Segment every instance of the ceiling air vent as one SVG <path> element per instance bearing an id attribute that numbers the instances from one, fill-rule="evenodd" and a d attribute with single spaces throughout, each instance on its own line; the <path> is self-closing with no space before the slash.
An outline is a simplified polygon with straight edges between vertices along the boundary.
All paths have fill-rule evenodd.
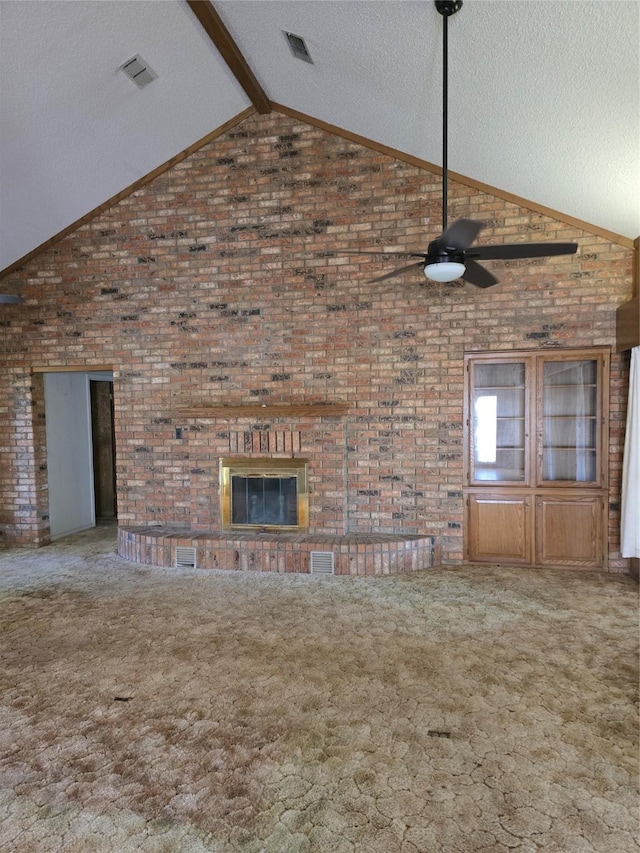
<path id="1" fill-rule="evenodd" d="M 310 574 L 329 575 L 334 575 L 334 554 L 331 552 L 322 552 L 312 551 L 310 554 Z"/>
<path id="2" fill-rule="evenodd" d="M 313 64 L 313 61 L 307 48 L 303 38 L 290 32 L 283 31 L 293 55 L 297 58 Z"/>
<path id="3" fill-rule="evenodd" d="M 140 55 L 135 56 L 119 67 L 139 88 L 143 88 L 157 78 L 157 74 L 148 65 Z"/>

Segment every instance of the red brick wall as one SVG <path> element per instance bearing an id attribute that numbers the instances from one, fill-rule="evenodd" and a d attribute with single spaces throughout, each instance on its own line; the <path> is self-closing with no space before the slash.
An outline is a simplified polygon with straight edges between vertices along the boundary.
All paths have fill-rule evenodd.
<path id="1" fill-rule="evenodd" d="M 2 378 L 0 384 L 0 545 L 44 544 L 49 541 L 48 508 L 46 481 L 46 448 L 44 410 L 44 389 L 42 376 L 31 376 L 19 358 L 14 360 L 21 366 L 14 366 L 12 355 L 3 360 Z M 13 321 L 8 320 L 2 324 L 5 331 L 13 328 Z"/>
<path id="2" fill-rule="evenodd" d="M 418 274 L 371 284 L 367 280 L 392 266 L 377 259 L 342 255 L 340 249 L 377 246 L 421 248 L 441 230 L 440 181 L 438 177 L 280 115 L 254 116 L 74 233 L 9 279 L 28 298 L 25 306 L 2 306 L 4 371 L 0 383 L 0 455 L 3 503 L 0 529 L 5 543 L 36 541 L 46 534 L 46 472 L 44 464 L 41 387 L 28 376 L 31 366 L 110 365 L 114 369 L 119 517 L 122 524 L 163 523 L 215 528 L 218 520 L 217 459 L 249 434 L 281 431 L 295 433 L 300 455 L 310 457 L 311 529 L 336 531 L 438 534 L 446 562 L 462 557 L 463 352 L 615 344 L 615 308 L 631 294 L 631 250 L 454 182 L 450 184 L 449 221 L 465 215 L 488 222 L 481 241 L 578 240 L 579 255 L 548 260 L 493 263 L 501 284 L 485 292 L 469 286 L 431 284 Z M 185 418 L 176 409 L 189 403 L 350 402 L 350 415 L 341 418 L 220 422 Z M 618 561 L 618 509 L 626 366 L 614 354 L 612 380 L 610 553 Z"/>

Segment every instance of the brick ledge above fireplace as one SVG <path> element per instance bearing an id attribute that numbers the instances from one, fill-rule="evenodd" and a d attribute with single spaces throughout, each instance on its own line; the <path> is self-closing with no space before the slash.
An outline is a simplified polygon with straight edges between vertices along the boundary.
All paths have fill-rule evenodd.
<path id="1" fill-rule="evenodd" d="M 118 554 L 125 559 L 139 563 L 171 568 L 176 565 L 176 549 L 194 547 L 197 568 L 230 570 L 310 573 L 311 552 L 332 553 L 334 558 L 334 574 L 339 575 L 382 575 L 411 572 L 436 566 L 440 561 L 439 544 L 435 536 L 412 536 L 385 534 L 349 534 L 342 536 L 294 533 L 289 534 L 227 533 L 212 531 L 199 531 L 170 527 L 120 527 L 118 531 Z"/>

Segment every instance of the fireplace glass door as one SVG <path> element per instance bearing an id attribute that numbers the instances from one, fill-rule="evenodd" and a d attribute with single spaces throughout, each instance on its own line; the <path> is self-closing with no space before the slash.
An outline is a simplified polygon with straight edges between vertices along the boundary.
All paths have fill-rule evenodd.
<path id="1" fill-rule="evenodd" d="M 280 526 L 298 528 L 297 488 L 297 476 L 244 476 L 236 474 L 231 477 L 231 525 Z"/>
<path id="2" fill-rule="evenodd" d="M 304 531 L 308 529 L 307 459 L 242 458 L 220 458 L 220 499 L 222 530 Z"/>

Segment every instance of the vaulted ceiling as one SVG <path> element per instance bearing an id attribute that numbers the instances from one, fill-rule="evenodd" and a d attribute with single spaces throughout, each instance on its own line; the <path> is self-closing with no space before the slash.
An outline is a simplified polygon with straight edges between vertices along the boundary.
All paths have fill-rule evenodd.
<path id="1" fill-rule="evenodd" d="M 0 0 L 0 271 L 6 271 L 102 205 L 253 109 L 289 111 L 439 166 L 442 158 L 442 19 L 431 0 L 217 0 L 214 4 L 169 0 Z M 629 239 L 640 235 L 640 3 L 635 0 L 465 0 L 463 8 L 449 19 L 449 170 Z M 158 77 L 140 89 L 119 67 L 138 54 Z M 304 39 L 313 63 L 294 57 L 284 33 L 289 31 Z"/>

